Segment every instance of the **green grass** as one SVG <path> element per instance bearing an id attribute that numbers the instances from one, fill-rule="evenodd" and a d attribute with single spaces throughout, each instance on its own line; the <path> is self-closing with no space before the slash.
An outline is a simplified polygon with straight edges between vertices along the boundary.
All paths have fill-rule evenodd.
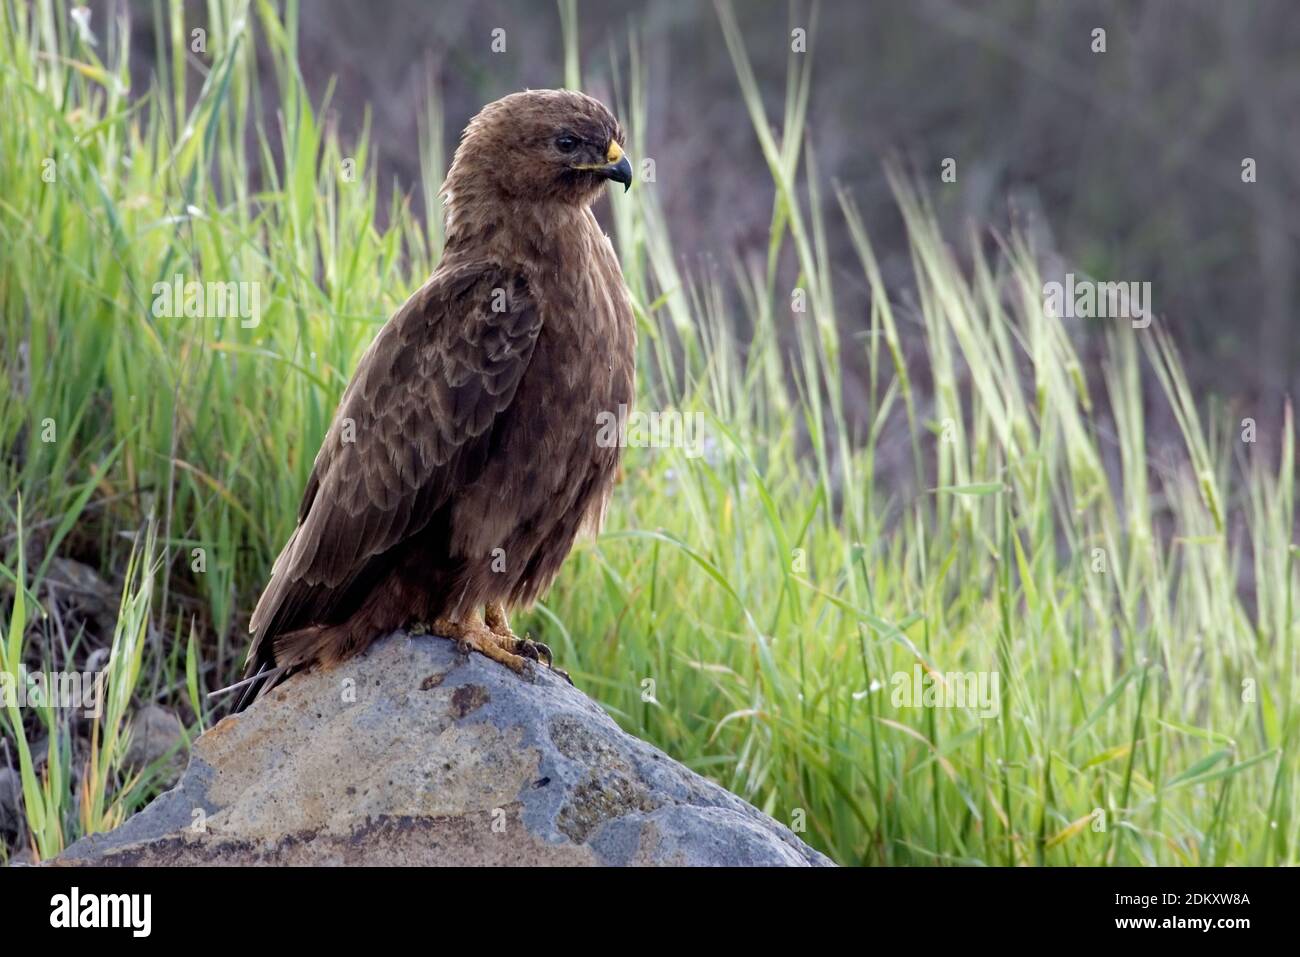
<path id="1" fill-rule="evenodd" d="M 912 253 L 916 306 L 905 318 L 881 278 L 869 232 L 849 193 L 834 192 L 872 297 L 866 331 L 838 313 L 815 146 L 802 138 L 815 56 L 792 56 L 783 117 L 767 116 L 729 5 L 718 20 L 737 73 L 736 110 L 748 111 L 771 174 L 771 243 L 766 263 L 705 280 L 681 274 L 658 198 L 672 183 L 642 184 L 612 205 L 613 232 L 640 321 L 640 408 L 704 415 L 709 450 L 631 449 L 603 536 L 577 549 L 545 603 L 521 620 L 625 728 L 763 808 L 843 864 L 1292 864 L 1297 863 L 1293 427 L 1288 410 L 1278 470 L 1198 406 L 1164 333 L 1111 325 L 1100 375 L 1090 377 L 1076 350 L 1079 329 L 1044 315 L 1033 251 L 1013 235 L 990 256 L 977 236 L 958 262 L 921 189 L 891 170 Z M 125 732 L 132 710 L 154 700 L 178 710 L 195 734 L 225 712 L 205 696 L 237 675 L 248 613 L 293 519 L 312 458 L 357 357 L 383 321 L 428 274 L 440 251 L 437 213 L 394 198 L 382 230 L 368 139 L 342 145 L 304 89 L 295 61 L 297 6 L 209 2 L 209 51 L 198 88 L 181 32 L 159 41 L 157 86 L 129 92 L 125 25 L 97 21 L 91 47 L 52 0 L 7 5 L 0 26 L 0 370 L 0 544 L 4 670 L 78 668 L 89 649 L 45 613 L 42 584 L 55 554 L 91 555 L 124 595 L 108 668 L 109 705 L 96 723 L 52 709 L 0 709 L 0 727 L 23 783 L 27 833 L 8 849 L 48 857 L 83 833 L 112 826 L 158 791 L 154 776 L 124 767 Z M 179 272 L 192 279 L 262 283 L 262 323 L 154 317 L 151 287 Z M 893 678 L 919 664 L 936 672 L 998 672 L 1000 718 L 981 718 L 977 708 L 896 707 Z M 644 156 L 646 103 L 634 37 L 618 89 L 632 157 Z M 1173 412 L 1182 434 L 1179 454 L 1148 461 L 1144 381 Z M 422 155 L 426 196 L 433 197 L 443 166 L 434 101 Z M 253 31 L 271 52 L 278 106 L 260 101 Z M 912 484 L 878 481 L 877 460 L 902 442 Z M 866 368 L 867 400 L 846 408 L 845 366 Z M 573 45 L 555 82 L 580 75 Z M 806 295 L 806 312 L 791 312 L 793 281 Z M 1236 585 L 1247 570 L 1254 587 L 1248 602 Z"/>

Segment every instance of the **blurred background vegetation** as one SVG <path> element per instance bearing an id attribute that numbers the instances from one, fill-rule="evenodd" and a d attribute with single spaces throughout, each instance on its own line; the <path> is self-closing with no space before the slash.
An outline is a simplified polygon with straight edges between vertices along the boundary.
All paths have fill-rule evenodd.
<path id="1" fill-rule="evenodd" d="M 1183 345 L 1194 383 L 1243 399 L 1276 427 L 1281 395 L 1295 392 L 1297 344 L 1290 330 L 1297 282 L 1300 193 L 1300 62 L 1300 21 L 1287 1 L 1160 3 L 911 0 L 885 3 L 825 2 L 816 10 L 815 57 L 805 126 L 824 176 L 852 191 L 872 228 L 886 282 L 902 288 L 910 272 L 905 234 L 880 161 L 900 156 L 931 184 L 944 227 L 1019 225 L 1036 230 L 1039 249 L 1094 277 L 1152 281 L 1157 309 Z M 389 0 L 375 7 L 342 0 L 315 0 L 302 11 L 299 61 L 305 88 L 314 103 L 331 90 L 329 117 L 346 143 L 358 138 L 369 116 L 379 188 L 421 196 L 418 138 L 432 89 L 442 103 L 437 129 L 449 145 L 481 104 L 520 88 L 554 86 L 562 75 L 565 50 L 554 7 L 526 0 L 487 0 L 471 4 Z M 573 30 L 591 91 L 612 101 L 617 68 L 626 69 L 635 47 L 646 81 L 645 151 L 656 160 L 662 201 L 680 258 L 694 266 L 767 255 L 770 211 L 765 165 L 737 90 L 712 5 L 694 0 L 581 3 Z M 810 4 L 746 0 L 737 17 L 766 105 L 775 112 L 784 97 L 790 26 L 814 24 Z M 827 221 L 839 289 L 839 321 L 849 332 L 866 327 L 867 294 L 841 222 Z M 147 89 L 160 17 L 144 2 L 133 4 L 134 87 Z M 939 189 L 940 161 L 958 160 L 958 189 Z M 186 4 L 187 27 L 204 24 L 204 3 Z M 1242 158 L 1257 160 L 1258 182 L 1241 182 Z M 494 28 L 506 29 L 507 52 L 488 52 Z M 1095 28 L 1106 29 L 1106 53 L 1092 53 Z"/>
<path id="2" fill-rule="evenodd" d="M 709 454 L 633 449 L 603 538 L 577 551 L 549 599 L 523 622 L 625 727 L 767 810 L 843 863 L 1295 863 L 1300 822 L 1295 784 L 1294 429 L 1285 400 L 1297 384 L 1289 323 L 1295 284 L 1297 21 L 1284 3 L 599 3 L 108 2 L 78 8 L 51 0 L 6 0 L 0 38 L 0 519 L 0 637 L 5 669 L 107 669 L 112 705 L 93 723 L 54 708 L 0 708 L 0 857 L 43 860 L 81 834 L 113 826 L 172 781 L 189 739 L 226 711 L 205 695 L 237 675 L 250 608 L 292 523 L 312 456 L 361 349 L 437 261 L 441 229 L 436 189 L 461 126 L 484 102 L 521 87 L 580 86 L 614 105 L 656 178 L 597 211 L 614 238 L 638 310 L 642 407 L 705 415 Z M 1153 283 L 1153 329 L 1043 315 L 1041 284 L 1066 272 Z M 891 704 L 890 679 L 915 667 L 1003 674 L 1002 720 Z M 175 275 L 263 284 L 262 324 L 154 316 L 151 285 Z M 791 30 L 807 29 L 808 53 L 791 53 Z M 1242 183 L 1242 158 L 1257 160 L 1258 182 Z M 1257 442 L 1242 443 L 1242 418 L 1257 421 Z M 808 312 L 791 312 L 793 289 L 807 291 Z M 956 183 L 939 178 L 946 157 L 957 160 Z"/>

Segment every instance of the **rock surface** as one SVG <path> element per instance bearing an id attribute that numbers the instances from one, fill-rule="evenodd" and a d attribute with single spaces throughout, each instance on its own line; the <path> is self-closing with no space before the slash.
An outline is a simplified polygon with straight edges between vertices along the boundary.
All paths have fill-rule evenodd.
<path id="1" fill-rule="evenodd" d="M 539 666 L 523 679 L 478 654 L 463 657 L 449 640 L 396 634 L 376 644 L 367 654 L 332 670 L 298 675 L 239 715 L 226 718 L 198 739 L 181 782 L 115 831 L 77 841 L 53 863 L 67 865 L 329 864 L 334 865 L 827 865 L 832 863 L 768 816 L 624 732 L 590 698 Z"/>

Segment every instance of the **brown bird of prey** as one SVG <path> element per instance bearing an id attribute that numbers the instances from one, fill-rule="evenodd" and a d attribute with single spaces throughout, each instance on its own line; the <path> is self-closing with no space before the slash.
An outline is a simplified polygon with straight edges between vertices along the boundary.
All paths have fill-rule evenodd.
<path id="1" fill-rule="evenodd" d="M 635 328 L 630 300 L 615 253 L 590 208 L 609 180 L 630 186 L 632 173 L 620 124 L 600 102 L 579 92 L 541 90 L 516 93 L 489 104 L 467 125 L 442 190 L 446 213 L 445 250 L 434 273 L 383 326 L 357 366 L 314 462 L 292 533 L 251 618 L 245 694 L 239 707 L 299 669 L 341 662 L 397 628 L 415 624 L 523 673 L 528 658 L 550 662 L 549 649 L 512 634 L 506 610 L 531 604 L 549 588 L 578 535 L 599 529 L 618 467 L 618 444 L 599 440 L 598 417 L 633 400 Z"/>

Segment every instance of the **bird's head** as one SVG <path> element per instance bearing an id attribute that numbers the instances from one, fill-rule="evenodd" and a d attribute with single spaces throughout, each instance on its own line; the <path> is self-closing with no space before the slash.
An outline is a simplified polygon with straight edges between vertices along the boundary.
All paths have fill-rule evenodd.
<path id="1" fill-rule="evenodd" d="M 633 168 L 623 151 L 626 136 L 617 120 L 603 104 L 590 96 L 571 90 L 535 90 L 512 94 L 486 105 L 467 126 L 449 172 L 445 191 L 454 194 L 463 190 L 483 197 L 484 192 L 503 199 L 588 205 L 598 197 L 607 180 L 630 186 Z"/>

